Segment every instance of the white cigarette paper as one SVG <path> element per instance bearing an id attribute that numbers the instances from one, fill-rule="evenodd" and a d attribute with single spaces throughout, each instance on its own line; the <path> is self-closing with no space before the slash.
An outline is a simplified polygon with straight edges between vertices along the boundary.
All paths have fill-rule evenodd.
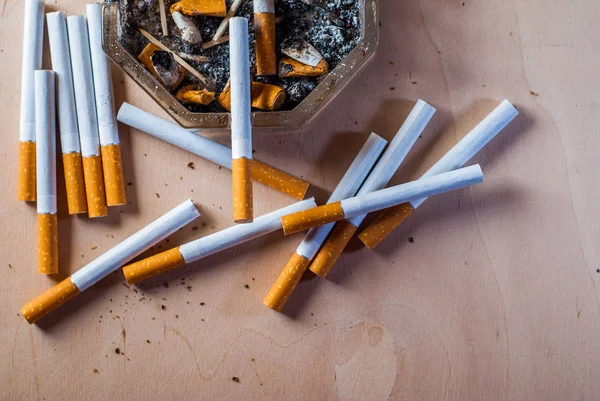
<path id="1" fill-rule="evenodd" d="M 375 167 L 358 193 L 358 197 L 383 188 L 388 184 L 427 125 L 436 111 L 433 107 L 419 99 L 411 112 L 390 144 L 388 148 L 380 160 Z M 360 215 L 350 220 L 350 223 L 358 228 L 367 215 Z"/>
<path id="2" fill-rule="evenodd" d="M 385 148 L 387 141 L 376 134 L 372 133 L 331 195 L 327 203 L 337 202 L 355 195 L 369 174 Z M 330 223 L 325 225 L 309 230 L 304 239 L 296 250 L 297 254 L 309 260 L 312 260 L 336 223 Z"/>
<path id="3" fill-rule="evenodd" d="M 421 179 L 411 182 L 347 199 L 341 201 L 341 206 L 344 213 L 344 218 L 349 219 L 417 199 L 447 192 L 483 182 L 483 174 L 479 165 L 475 165 Z"/>
<path id="4" fill-rule="evenodd" d="M 309 209 L 316 206 L 314 198 L 310 198 L 272 212 L 255 219 L 252 223 L 234 226 L 221 231 L 180 246 L 179 249 L 186 264 L 191 263 L 200 259 L 259 237 L 281 229 L 282 228 L 281 217 L 285 215 L 298 212 Z"/>
<path id="5" fill-rule="evenodd" d="M 246 158 L 252 161 L 252 135 L 251 112 L 251 92 L 249 56 L 248 19 L 240 17 L 231 18 L 230 25 L 230 67 L 231 113 L 232 159 Z"/>
<path id="6" fill-rule="evenodd" d="M 88 4 L 86 8 L 89 31 L 89 42 L 94 82 L 95 96 L 98 120 L 99 137 L 101 146 L 112 145 L 116 145 L 120 143 L 117 120 L 116 119 L 114 101 L 113 82 L 110 62 L 104 52 L 102 47 L 103 27 L 103 16 L 102 11 L 104 7 L 100 4 L 96 3 L 94 4 Z"/>
<path id="7" fill-rule="evenodd" d="M 421 177 L 424 178 L 454 170 L 462 166 L 473 157 L 513 120 L 519 113 L 508 100 L 505 100 L 461 140 L 433 166 Z M 414 209 L 418 208 L 427 198 L 410 201 Z"/>
<path id="8" fill-rule="evenodd" d="M 34 79 L 35 85 L 36 151 L 37 167 L 36 171 L 37 197 L 37 214 L 56 214 L 57 210 L 56 141 L 56 117 L 55 94 L 55 74 L 51 71 L 36 71 Z"/>
<path id="9" fill-rule="evenodd" d="M 60 12 L 46 14 L 49 42 L 52 61 L 52 67 L 56 74 L 58 107 L 58 119 L 60 132 L 62 154 L 81 153 L 73 80 L 66 19 L 64 13 Z"/>
<path id="10" fill-rule="evenodd" d="M 24 20 L 22 65 L 21 88 L 20 129 L 20 134 L 19 138 L 21 142 L 35 142 L 36 138 L 35 117 L 35 94 L 34 71 L 42 69 L 44 25 L 44 0 L 26 0 L 24 10 L 25 16 Z"/>
<path id="11" fill-rule="evenodd" d="M 80 136 L 82 155 L 83 157 L 100 156 L 99 149 L 100 145 L 94 87 L 87 23 L 85 16 L 68 16 L 67 20 L 73 77 L 78 121 Z"/>
<path id="12" fill-rule="evenodd" d="M 261 13 L 269 13 L 274 14 L 275 12 L 275 4 L 274 0 L 253 0 L 254 14 Z"/>
<path id="13" fill-rule="evenodd" d="M 80 291 L 84 291 L 141 253 L 164 239 L 200 216 L 200 214 L 190 199 L 183 203 L 134 234 L 98 258 L 71 275 L 71 281 Z"/>

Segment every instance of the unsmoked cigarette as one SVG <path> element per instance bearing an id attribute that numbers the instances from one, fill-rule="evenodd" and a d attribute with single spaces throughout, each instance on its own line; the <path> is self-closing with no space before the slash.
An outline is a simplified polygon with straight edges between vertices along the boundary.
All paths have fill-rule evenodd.
<path id="1" fill-rule="evenodd" d="M 38 239 L 38 273 L 43 274 L 58 274 L 58 245 L 57 212 L 56 167 L 56 135 L 55 76 L 53 71 L 36 71 L 34 80 L 35 85 L 36 143 L 36 157 L 38 165 L 36 178 L 37 186 Z"/>
<path id="2" fill-rule="evenodd" d="M 410 201 L 462 188 L 483 182 L 483 174 L 478 164 L 460 169 L 396 186 L 347 199 L 333 204 L 326 205 L 291 215 L 282 217 L 284 232 L 287 235 L 344 219 L 349 219 Z"/>
<path id="3" fill-rule="evenodd" d="M 356 196 L 361 196 L 385 187 L 397 171 L 431 119 L 436 110 L 424 101 L 418 100 L 385 152 Z M 322 277 L 325 271 L 329 272 L 352 236 L 347 235 L 351 230 L 345 223 L 342 228 L 336 231 L 337 235 L 327 239 L 309 269 Z M 356 231 L 366 216 L 366 215 L 354 217 L 350 222 L 355 228 L 352 234 Z"/>
<path id="4" fill-rule="evenodd" d="M 74 15 L 67 17 L 67 21 L 71 58 L 78 123 L 80 136 L 88 212 L 90 218 L 104 217 L 108 215 L 100 150 L 100 143 L 92 66 L 86 17 Z"/>
<path id="5" fill-rule="evenodd" d="M 249 58 L 248 19 L 239 17 L 235 17 L 230 20 L 230 60 L 231 114 L 232 164 L 233 210 L 234 222 L 239 223 L 248 223 L 253 221 L 253 195 L 251 173 L 253 157 L 252 152 L 251 90 Z"/>
<path id="6" fill-rule="evenodd" d="M 200 215 L 192 201 L 188 200 L 170 211 L 137 232 L 73 274 L 68 278 L 45 292 L 24 306 L 21 310 L 21 314 L 31 325 L 70 299 L 92 286 L 129 261 L 194 220 Z"/>
<path id="7" fill-rule="evenodd" d="M 518 112 L 508 100 L 505 100 L 461 140 L 441 159 L 421 177 L 426 177 L 452 170 L 461 167 L 485 146 L 517 116 Z M 373 249 L 378 244 L 408 217 L 410 213 L 419 207 L 426 199 L 412 200 L 409 205 L 401 205 L 384 210 L 375 220 L 360 233 L 358 237 L 369 249 Z"/>
<path id="8" fill-rule="evenodd" d="M 298 284 L 302 275 L 321 246 L 331 231 L 333 224 L 328 224 L 310 230 L 297 248 L 295 252 L 264 300 L 265 305 L 277 311 L 281 310 L 294 289 Z M 330 203 L 355 195 L 382 153 L 387 143 L 384 139 L 372 133 L 333 192 L 328 201 Z"/>
<path id="9" fill-rule="evenodd" d="M 35 123 L 35 105 L 34 71 L 41 69 L 42 65 L 44 28 L 44 0 L 25 0 L 24 8 L 23 54 L 22 59 L 21 94 L 19 148 L 18 183 L 17 196 L 20 201 L 36 201 L 36 174 L 35 143 L 36 132 Z"/>
<path id="10" fill-rule="evenodd" d="M 46 15 L 51 56 L 52 60 L 52 67 L 55 72 L 57 80 L 56 88 L 58 101 L 57 105 L 65 183 L 69 214 L 79 214 L 87 212 L 87 207 L 79 131 L 77 117 L 72 70 L 66 19 L 65 14 L 61 12 L 54 12 Z"/>
<path id="11" fill-rule="evenodd" d="M 125 102 L 120 108 L 117 119 L 123 123 L 194 154 L 230 170 L 232 169 L 232 152 L 230 148 L 202 136 L 191 132 L 175 124 L 146 112 Z M 290 196 L 300 200 L 304 198 L 310 184 L 307 182 L 257 160 L 253 160 L 252 169 L 252 179 Z"/>
<path id="12" fill-rule="evenodd" d="M 126 198 L 122 158 L 120 147 L 120 140 L 115 111 L 113 82 L 110 62 L 102 48 L 103 27 L 102 20 L 102 4 L 88 4 L 86 8 L 89 28 L 89 40 L 93 72 L 99 134 L 101 149 L 104 183 L 106 191 L 106 201 L 108 207 L 127 204 Z"/>
<path id="13" fill-rule="evenodd" d="M 277 71 L 276 44 L 276 34 L 275 9 L 274 0 L 254 0 L 254 27 L 256 39 L 256 63 L 257 75 L 261 76 L 276 75 Z"/>
<path id="14" fill-rule="evenodd" d="M 208 256 L 241 244 L 281 229 L 281 216 L 310 208 L 315 206 L 314 197 L 285 207 L 257 218 L 252 223 L 239 225 L 235 225 L 231 227 L 185 244 L 178 247 L 124 267 L 123 272 L 125 277 L 131 285 L 166 272 L 180 266 L 194 262 Z"/>

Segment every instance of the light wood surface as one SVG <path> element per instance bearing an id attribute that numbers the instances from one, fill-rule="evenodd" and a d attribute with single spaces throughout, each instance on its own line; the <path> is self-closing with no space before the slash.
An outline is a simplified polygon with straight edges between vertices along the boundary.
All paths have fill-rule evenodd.
<path id="1" fill-rule="evenodd" d="M 59 178 L 60 275 L 54 279 L 36 274 L 36 208 L 16 201 L 23 1 L 0 1 L 0 119 L 2 123 L 0 221 L 2 243 L 0 293 L 0 398 L 6 400 L 224 400 L 229 399 L 286 400 L 596 400 L 600 398 L 600 314 L 598 289 L 600 284 L 600 176 L 598 123 L 600 83 L 600 13 L 597 1 L 521 0 L 477 1 L 381 0 L 381 44 L 374 59 L 327 109 L 305 126 L 293 131 L 256 131 L 255 157 L 311 181 L 319 201 L 324 202 L 371 131 L 390 139 L 418 97 L 428 101 L 439 110 L 393 183 L 399 183 L 424 171 L 501 100 L 509 98 L 522 115 L 475 159 L 485 169 L 485 184 L 430 200 L 373 253 L 353 242 L 328 280 L 304 279 L 281 315 L 265 307 L 261 301 L 302 238 L 276 233 L 173 272 L 138 287 L 126 286 L 121 273 L 114 274 L 33 327 L 17 314 L 24 303 L 190 196 L 201 206 L 203 217 L 152 251 L 156 252 L 232 225 L 230 172 L 136 131 L 120 127 L 129 205 L 111 209 L 109 218 L 97 220 L 67 216 L 63 177 Z M 134 82 L 114 68 L 118 104 L 125 100 L 161 116 L 167 116 Z M 258 216 L 294 201 L 264 186 L 255 186 L 255 209 Z M 85 2 L 74 0 L 48 1 L 47 9 L 83 14 Z M 225 144 L 229 133 L 216 133 Z"/>

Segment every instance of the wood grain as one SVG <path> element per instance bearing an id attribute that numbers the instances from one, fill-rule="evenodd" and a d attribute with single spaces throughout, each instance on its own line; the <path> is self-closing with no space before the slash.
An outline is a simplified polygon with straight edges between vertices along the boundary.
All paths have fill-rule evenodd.
<path id="1" fill-rule="evenodd" d="M 327 198 L 371 131 L 390 139 L 417 99 L 423 98 L 439 110 L 393 183 L 418 176 L 504 98 L 511 99 L 522 115 L 476 158 L 486 173 L 485 185 L 430 199 L 373 253 L 353 241 L 329 279 L 308 278 L 302 281 L 281 315 L 273 312 L 261 302 L 302 237 L 277 233 L 208 258 L 137 287 L 126 286 L 121 273 L 114 274 L 33 327 L 17 313 L 26 302 L 189 196 L 202 206 L 202 220 L 176 234 L 144 257 L 231 225 L 231 172 L 126 127 L 120 127 L 128 205 L 111 209 L 109 218 L 95 220 L 68 215 L 63 179 L 59 173 L 59 223 L 61 276 L 54 279 L 36 275 L 36 208 L 15 200 L 19 118 L 22 1 L 8 0 L 0 8 L 0 64 L 5 77 L 0 80 L 0 116 L 7 145 L 0 148 L 1 178 L 0 226 L 2 230 L 0 297 L 0 398 L 4 400 L 83 399 L 108 400 L 154 399 L 167 400 L 263 399 L 318 400 L 596 400 L 600 398 L 599 292 L 600 281 L 600 199 L 597 122 L 599 114 L 600 12 L 595 1 L 523 0 L 478 1 L 381 0 L 381 43 L 373 62 L 319 115 L 297 131 L 258 131 L 255 136 L 256 158 L 311 181 L 321 203 Z M 139 87 L 114 68 L 118 105 L 126 100 L 143 109 L 167 116 Z M 255 193 L 256 216 L 290 203 L 290 198 L 259 185 Z M 47 9 L 83 14 L 85 2 L 74 0 L 48 1 Z M 227 132 L 210 134 L 226 144 Z"/>

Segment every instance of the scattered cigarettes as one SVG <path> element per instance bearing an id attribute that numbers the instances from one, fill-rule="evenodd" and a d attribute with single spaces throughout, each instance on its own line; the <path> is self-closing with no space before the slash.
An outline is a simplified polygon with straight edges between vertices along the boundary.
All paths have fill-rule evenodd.
<path id="1" fill-rule="evenodd" d="M 194 154 L 230 170 L 232 169 L 232 151 L 227 147 L 202 136 L 191 132 L 169 121 L 162 119 L 124 102 L 117 116 L 118 120 L 123 123 Z M 255 159 L 252 164 L 252 179 L 297 199 L 303 199 L 310 184 L 309 183 L 259 161 Z"/>
<path id="2" fill-rule="evenodd" d="M 108 213 L 103 175 L 102 160 L 100 152 L 100 144 L 91 57 L 86 17 L 74 15 L 67 17 L 67 21 L 76 105 L 81 145 L 84 176 L 88 211 L 88 216 L 91 218 L 106 217 Z"/>
<path id="3" fill-rule="evenodd" d="M 254 10 L 254 28 L 256 39 L 256 72 L 258 76 L 277 75 L 276 32 L 275 25 L 275 0 L 253 0 Z"/>
<path id="4" fill-rule="evenodd" d="M 102 23 L 102 4 L 96 3 L 87 5 L 86 9 L 89 29 L 89 35 L 98 121 L 99 137 L 100 141 L 104 182 L 105 186 L 107 206 L 115 206 L 127 204 L 126 198 L 120 140 L 115 111 L 113 82 L 110 63 L 102 48 L 102 38 L 103 34 Z"/>
<path id="5" fill-rule="evenodd" d="M 158 243 L 200 216 L 199 212 L 191 200 L 188 200 L 140 230 L 96 259 L 27 304 L 21 310 L 21 314 L 30 324 L 34 323 L 75 296 L 84 291 L 144 251 Z"/>
<path id="6" fill-rule="evenodd" d="M 56 76 L 56 89 L 58 102 L 57 107 L 65 182 L 69 214 L 79 214 L 87 212 L 87 206 L 80 141 L 74 90 L 68 34 L 65 14 L 61 12 L 55 12 L 46 14 L 49 42 L 52 61 L 52 67 Z"/>
<path id="7" fill-rule="evenodd" d="M 287 214 L 309 209 L 316 205 L 315 200 L 311 198 L 293 204 L 255 219 L 252 223 L 234 226 L 161 253 L 124 267 L 123 272 L 129 284 L 134 284 L 147 279 L 201 259 L 211 255 L 281 229 L 281 217 Z"/>
<path id="8" fill-rule="evenodd" d="M 285 267 L 263 302 L 267 306 L 277 311 L 281 310 L 294 289 L 333 227 L 334 223 L 330 223 L 310 230 L 305 237 Z M 369 137 L 341 180 L 329 199 L 328 203 L 336 202 L 355 195 L 374 166 L 385 148 L 387 141 L 373 133 Z"/>
<path id="9" fill-rule="evenodd" d="M 230 68 L 231 78 L 230 82 L 231 100 L 231 119 L 232 161 L 233 214 L 235 223 L 249 223 L 253 221 L 253 206 L 252 165 L 253 161 L 252 150 L 251 92 L 250 69 L 249 65 L 248 22 L 247 18 L 235 17 L 230 20 Z"/>
<path id="10" fill-rule="evenodd" d="M 23 36 L 23 46 L 21 88 L 20 126 L 19 145 L 18 190 L 18 200 L 31 202 L 36 200 L 36 151 L 35 104 L 34 71 L 41 69 L 42 65 L 44 29 L 44 8 L 45 2 L 41 0 L 25 0 L 25 16 Z"/>
<path id="11" fill-rule="evenodd" d="M 462 139 L 432 167 L 422 176 L 424 178 L 452 170 L 462 166 L 473 157 L 513 120 L 519 113 L 508 100 L 504 101 Z M 357 236 L 369 249 L 373 249 L 427 199 L 414 200 L 385 210 L 369 225 Z"/>
<path id="12" fill-rule="evenodd" d="M 36 71 L 34 79 L 35 85 L 35 110 L 36 132 L 37 186 L 37 197 L 38 259 L 38 274 L 57 274 L 59 269 L 58 260 L 58 233 L 57 212 L 56 137 L 55 74 L 51 71 Z"/>
<path id="13" fill-rule="evenodd" d="M 205 89 L 200 89 L 193 85 L 186 85 L 179 89 L 176 95 L 177 99 L 185 103 L 191 103 L 203 105 L 207 105 L 215 100 L 215 93 L 208 91 Z"/>
<path id="14" fill-rule="evenodd" d="M 433 107 L 419 99 L 402 125 L 387 149 L 375 167 L 358 193 L 359 197 L 386 187 L 430 121 L 436 111 Z M 362 215 L 345 222 L 340 222 L 334 229 L 331 236 L 326 240 L 323 246 L 314 259 L 309 269 L 316 274 L 322 277 L 327 275 L 366 216 Z"/>
<path id="15" fill-rule="evenodd" d="M 349 219 L 400 204 L 406 202 L 447 192 L 483 182 L 483 174 L 478 164 L 442 174 L 399 185 L 325 205 L 316 208 L 282 217 L 284 233 L 288 235 L 345 219 Z"/>
<path id="16" fill-rule="evenodd" d="M 220 39 L 227 29 L 229 24 L 229 20 L 234 17 L 237 11 L 241 4 L 248 0 L 234 0 L 224 19 L 223 19 L 216 32 L 212 39 L 212 42 L 216 42 Z"/>

